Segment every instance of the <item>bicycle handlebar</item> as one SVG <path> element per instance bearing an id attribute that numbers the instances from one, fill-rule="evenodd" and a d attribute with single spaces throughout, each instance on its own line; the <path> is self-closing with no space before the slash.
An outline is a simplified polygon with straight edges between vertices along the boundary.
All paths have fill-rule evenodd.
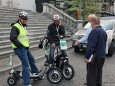
<path id="1" fill-rule="evenodd" d="M 60 39 L 66 38 L 64 37 L 70 38 L 72 36 L 64 35 L 55 35 Z"/>

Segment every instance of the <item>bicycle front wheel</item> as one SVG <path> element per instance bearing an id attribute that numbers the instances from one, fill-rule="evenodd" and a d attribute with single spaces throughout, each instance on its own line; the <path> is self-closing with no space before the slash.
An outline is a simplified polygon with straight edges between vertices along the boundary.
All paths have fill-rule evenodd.
<path id="1" fill-rule="evenodd" d="M 58 68 L 50 68 L 47 72 L 47 77 L 48 81 L 54 84 L 60 83 L 62 81 L 63 77 L 62 71 Z"/>

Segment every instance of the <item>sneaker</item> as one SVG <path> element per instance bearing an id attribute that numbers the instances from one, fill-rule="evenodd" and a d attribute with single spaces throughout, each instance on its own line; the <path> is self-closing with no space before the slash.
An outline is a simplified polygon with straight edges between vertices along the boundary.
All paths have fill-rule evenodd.
<path id="1" fill-rule="evenodd" d="M 68 57 L 66 57 L 65 58 L 68 62 Z"/>
<path id="2" fill-rule="evenodd" d="M 26 86 L 33 86 L 30 84 L 28 85 L 23 85 Z"/>
<path id="3" fill-rule="evenodd" d="M 40 79 L 41 80 L 44 78 L 40 75 L 38 74 L 40 73 L 32 73 L 32 77 L 36 77 Z"/>
<path id="4" fill-rule="evenodd" d="M 41 68 L 38 72 L 38 73 L 42 72 L 42 70 Z M 32 73 L 32 72 L 29 68 L 30 73 Z"/>

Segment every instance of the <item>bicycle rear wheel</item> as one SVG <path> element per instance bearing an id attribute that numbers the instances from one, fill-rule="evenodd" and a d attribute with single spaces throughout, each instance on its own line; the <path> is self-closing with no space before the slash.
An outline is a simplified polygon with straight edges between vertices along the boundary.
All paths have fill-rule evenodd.
<path id="1" fill-rule="evenodd" d="M 71 80 L 74 76 L 74 68 L 69 64 L 64 66 L 63 67 L 62 72 L 65 79 L 67 80 Z"/>
<path id="2" fill-rule="evenodd" d="M 47 77 L 48 81 L 54 84 L 60 83 L 62 81 L 63 77 L 62 71 L 58 68 L 50 68 L 47 72 Z"/>

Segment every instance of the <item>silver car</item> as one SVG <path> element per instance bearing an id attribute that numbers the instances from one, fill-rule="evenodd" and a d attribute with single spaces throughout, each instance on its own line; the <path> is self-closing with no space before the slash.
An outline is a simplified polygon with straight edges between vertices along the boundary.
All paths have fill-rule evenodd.
<path id="1" fill-rule="evenodd" d="M 105 26 L 105 30 L 108 36 L 108 42 L 107 40 L 108 44 L 107 42 L 108 46 L 107 45 L 108 48 L 108 54 L 106 55 L 111 56 L 112 56 L 114 51 L 115 43 L 115 17 L 101 17 L 100 20 L 101 24 Z M 72 37 L 73 42 L 72 45 L 74 48 L 74 52 L 85 51 L 87 47 L 87 41 L 86 41 L 83 43 L 81 43 L 77 46 L 74 45 L 75 41 L 76 41 L 80 39 L 84 36 L 87 29 L 91 27 L 91 24 L 88 22 L 84 27 L 76 32 Z"/>

